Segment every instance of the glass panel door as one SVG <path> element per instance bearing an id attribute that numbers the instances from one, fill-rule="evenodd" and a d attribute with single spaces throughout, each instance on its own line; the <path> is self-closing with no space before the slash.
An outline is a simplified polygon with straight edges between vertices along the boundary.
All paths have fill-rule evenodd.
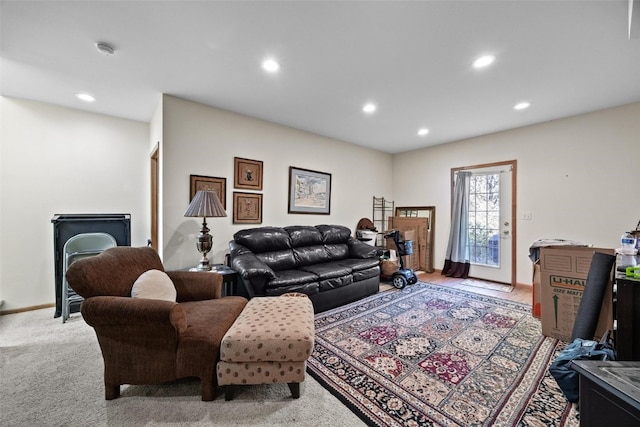
<path id="1" fill-rule="evenodd" d="M 512 171 L 508 165 L 498 165 L 493 167 L 473 169 L 472 184 L 470 191 L 469 217 L 470 257 L 471 264 L 469 276 L 476 278 L 503 283 L 511 283 L 513 278 L 512 273 L 513 248 L 512 243 Z"/>

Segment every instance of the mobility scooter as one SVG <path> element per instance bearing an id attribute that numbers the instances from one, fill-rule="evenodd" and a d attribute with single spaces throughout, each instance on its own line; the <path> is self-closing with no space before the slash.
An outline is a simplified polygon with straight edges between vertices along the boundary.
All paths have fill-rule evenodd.
<path id="1" fill-rule="evenodd" d="M 385 238 L 392 239 L 396 247 L 398 254 L 400 264 L 400 268 L 391 274 L 391 281 L 393 286 L 398 289 L 402 289 L 408 284 L 415 284 L 418 280 L 414 270 L 410 268 L 405 268 L 403 258 L 404 256 L 413 254 L 413 248 L 412 241 L 409 240 L 405 241 L 400 239 L 400 230 L 392 230 L 385 234 Z"/>

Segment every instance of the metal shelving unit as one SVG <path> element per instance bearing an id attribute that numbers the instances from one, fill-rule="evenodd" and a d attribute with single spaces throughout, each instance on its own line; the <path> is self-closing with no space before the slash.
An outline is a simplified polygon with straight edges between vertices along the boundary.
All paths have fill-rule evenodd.
<path id="1" fill-rule="evenodd" d="M 378 198 L 374 196 L 373 199 L 373 210 L 372 221 L 378 232 L 376 242 L 376 246 L 383 246 L 385 245 L 383 233 L 387 228 L 387 218 L 394 215 L 394 201 L 387 200 L 383 197 Z"/>

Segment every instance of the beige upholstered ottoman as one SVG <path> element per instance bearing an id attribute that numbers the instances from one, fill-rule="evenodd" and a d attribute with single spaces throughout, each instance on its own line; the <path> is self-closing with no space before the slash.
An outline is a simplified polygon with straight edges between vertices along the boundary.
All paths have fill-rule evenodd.
<path id="1" fill-rule="evenodd" d="M 305 379 L 306 360 L 310 357 L 314 342 L 314 312 L 312 302 L 303 294 L 285 294 L 278 297 L 256 297 L 250 300 L 223 338 L 220 347 L 220 360 L 217 365 L 218 384 L 225 387 L 225 400 L 232 400 L 233 385 L 279 383 L 287 383 L 294 398 L 300 397 L 300 383 Z"/>

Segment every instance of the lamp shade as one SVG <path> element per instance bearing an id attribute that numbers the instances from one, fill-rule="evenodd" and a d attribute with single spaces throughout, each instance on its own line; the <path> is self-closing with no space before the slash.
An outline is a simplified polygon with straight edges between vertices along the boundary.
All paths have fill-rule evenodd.
<path id="1" fill-rule="evenodd" d="M 225 217 L 227 216 L 226 212 L 219 199 L 216 193 L 212 191 L 197 191 L 197 192 L 186 211 L 184 215 L 186 217 Z"/>

